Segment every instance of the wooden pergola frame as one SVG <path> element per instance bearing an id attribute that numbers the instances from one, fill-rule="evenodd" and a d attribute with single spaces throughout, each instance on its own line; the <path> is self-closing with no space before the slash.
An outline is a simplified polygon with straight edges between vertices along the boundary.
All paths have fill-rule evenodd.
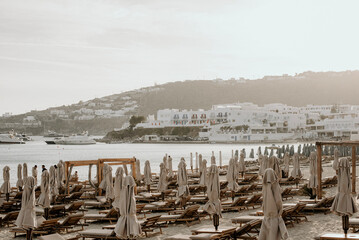
<path id="1" fill-rule="evenodd" d="M 322 161 L 322 146 L 328 145 L 329 146 L 351 146 L 352 148 L 352 194 L 356 194 L 356 149 L 359 145 L 359 141 L 319 141 L 321 142 L 316 142 L 317 152 L 317 165 L 318 185 L 318 199 L 322 199 L 322 181 L 321 183 L 322 177 L 322 173 L 321 169 Z"/>
<path id="2" fill-rule="evenodd" d="M 113 165 L 131 165 L 132 169 L 132 174 L 135 179 L 136 177 L 136 158 L 134 157 L 132 158 L 103 158 L 96 160 L 85 160 L 69 161 L 65 161 L 65 178 L 67 182 L 69 178 L 69 169 L 72 165 L 72 167 L 81 166 L 85 166 L 96 165 L 97 167 L 97 180 L 100 184 L 103 178 L 103 168 L 104 164 Z M 70 185 L 66 184 L 68 189 L 67 188 L 67 193 L 69 193 L 69 186 Z M 100 193 L 101 195 L 101 190 Z"/>

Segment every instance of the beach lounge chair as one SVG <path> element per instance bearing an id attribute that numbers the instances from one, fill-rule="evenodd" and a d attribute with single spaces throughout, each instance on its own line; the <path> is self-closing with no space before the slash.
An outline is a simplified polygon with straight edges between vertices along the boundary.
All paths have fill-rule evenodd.
<path id="1" fill-rule="evenodd" d="M 143 211 L 159 212 L 162 211 L 170 211 L 174 210 L 174 206 L 175 202 L 174 200 L 172 201 L 167 201 L 153 202 L 149 204 L 145 204 Z"/>
<path id="2" fill-rule="evenodd" d="M 349 218 L 349 228 L 352 228 L 353 230 L 353 232 L 358 232 L 359 228 L 359 218 Z"/>
<path id="3" fill-rule="evenodd" d="M 58 233 L 54 233 L 56 234 L 53 234 L 41 236 L 38 237 L 39 240 L 67 240 L 59 234 Z"/>
<path id="4" fill-rule="evenodd" d="M 14 222 L 17 218 L 19 213 L 19 211 L 13 211 L 15 212 L 10 212 L 6 214 L 0 214 L 0 227 L 5 225 L 9 227 L 10 223 Z"/>
<path id="5" fill-rule="evenodd" d="M 177 211 L 169 212 L 169 215 L 161 215 L 159 222 L 173 223 L 184 222 L 188 225 L 192 222 L 195 221 L 200 221 L 200 216 L 198 212 L 198 210 L 200 206 L 198 205 L 188 206 L 185 210 L 179 211 Z"/>
<path id="6" fill-rule="evenodd" d="M 68 203 L 69 202 L 80 200 L 80 199 L 83 194 L 83 192 L 74 192 L 69 195 L 65 196 L 64 201 Z"/>
<path id="7" fill-rule="evenodd" d="M 87 229 L 86 230 L 78 232 L 77 238 L 81 238 L 84 239 L 88 238 L 97 239 L 101 239 L 105 240 L 110 239 L 118 239 L 113 229 Z"/>
<path id="8" fill-rule="evenodd" d="M 252 196 L 245 202 L 245 205 L 248 210 L 250 208 L 248 207 L 256 208 L 254 207 L 262 204 L 262 194 L 256 194 Z"/>
<path id="9" fill-rule="evenodd" d="M 82 185 L 76 184 L 78 185 L 74 185 L 71 189 L 70 187 L 70 193 L 79 192 L 80 192 L 83 187 Z"/>
<path id="10" fill-rule="evenodd" d="M 335 174 L 333 177 L 324 179 L 322 182 L 322 188 L 326 188 L 335 186 L 337 183 L 337 177 Z"/>
<path id="11" fill-rule="evenodd" d="M 150 217 L 146 219 L 146 220 L 141 223 L 141 228 L 143 233 L 144 232 L 146 237 L 148 237 L 148 233 L 150 232 L 154 232 L 155 229 L 159 229 L 159 233 L 162 234 L 162 227 L 165 227 L 165 225 L 158 224 L 159 218 L 160 220 L 161 215 L 157 215 L 159 216 Z"/>
<path id="12" fill-rule="evenodd" d="M 242 226 L 238 227 L 235 231 L 232 236 L 233 239 L 257 239 L 257 237 L 259 234 L 259 229 L 261 225 L 262 221 L 261 219 L 256 219 L 252 220 Z"/>
<path id="13" fill-rule="evenodd" d="M 241 211 L 241 210 L 246 208 L 245 203 L 247 200 L 247 198 L 245 197 L 240 197 L 234 200 L 236 201 L 230 201 L 222 202 L 222 210 L 223 212 L 236 211 Z"/>
<path id="14" fill-rule="evenodd" d="M 282 193 L 281 196 L 282 194 L 282 199 L 288 200 L 286 199 L 290 198 L 293 198 L 293 195 L 291 194 L 292 190 L 292 188 L 288 187 L 289 188 L 285 188 Z"/>
<path id="15" fill-rule="evenodd" d="M 235 192 L 236 197 L 237 196 L 239 195 L 239 196 L 243 195 L 247 195 L 248 193 L 247 191 L 250 186 L 248 185 L 243 185 L 245 186 L 241 186 L 240 189 Z"/>
<path id="16" fill-rule="evenodd" d="M 45 219 L 41 217 L 37 219 L 38 225 L 34 230 L 33 228 L 32 234 L 36 235 L 37 234 L 41 235 L 45 234 L 49 234 L 55 232 L 59 223 L 58 222 L 59 219 L 53 219 L 45 220 Z M 9 231 L 14 233 L 14 237 L 16 238 L 17 234 L 26 234 L 26 230 L 25 230 L 22 228 L 15 227 L 10 229 L 11 230 Z"/>
<path id="17" fill-rule="evenodd" d="M 88 200 L 84 201 L 84 206 L 87 207 L 92 207 L 101 209 L 105 208 L 104 209 L 112 208 L 111 207 L 110 203 L 106 200 L 105 196 L 96 196 L 96 199 L 94 200 Z"/>
<path id="18" fill-rule="evenodd" d="M 80 214 L 76 214 L 70 215 L 63 219 L 64 220 L 59 220 L 59 225 L 56 227 L 61 230 L 65 230 L 68 234 L 69 230 L 69 229 L 73 229 L 77 226 L 80 226 L 82 231 L 84 226 L 87 226 L 87 224 L 84 224 L 80 223 L 80 222 L 84 215 L 81 212 Z"/>
<path id="19" fill-rule="evenodd" d="M 74 202 L 73 202 L 69 205 L 65 206 L 65 212 L 68 213 L 74 213 L 80 210 L 80 208 L 84 205 L 84 201 L 76 201 Z"/>
<path id="20" fill-rule="evenodd" d="M 218 234 L 205 234 L 191 235 L 177 234 L 175 235 L 166 237 L 164 240 L 207 240 L 216 239 L 220 239 L 220 235 Z"/>
<path id="21" fill-rule="evenodd" d="M 299 202 L 306 203 L 306 205 L 303 210 L 303 211 L 322 212 L 329 212 L 330 210 L 330 208 L 334 200 L 334 197 L 330 197 L 326 198 L 321 199 L 323 200 L 317 201 L 301 201 Z M 283 204 L 284 209 L 286 207 L 294 206 L 297 204 L 295 203 L 285 203 L 287 204 Z"/>
<path id="22" fill-rule="evenodd" d="M 113 208 L 106 213 L 90 214 L 85 214 L 83 217 L 83 218 L 85 222 L 90 220 L 95 221 L 110 221 L 111 224 L 113 222 L 111 221 L 116 221 L 118 218 L 118 212 Z"/>

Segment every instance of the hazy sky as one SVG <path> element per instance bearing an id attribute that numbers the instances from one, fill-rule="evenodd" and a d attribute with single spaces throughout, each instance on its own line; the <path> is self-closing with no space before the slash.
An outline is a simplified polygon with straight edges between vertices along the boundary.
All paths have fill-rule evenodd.
<path id="1" fill-rule="evenodd" d="M 160 83 L 190 79 L 206 79 L 239 77 L 256 78 L 268 75 L 292 74 L 309 70 L 316 71 L 337 71 L 358 69 L 359 64 L 358 1 L 302 0 L 263 1 L 249 0 L 219 0 L 215 1 L 203 0 L 127 0 L 0 0 L 0 114 L 5 112 L 20 113 L 34 109 L 40 110 L 52 106 L 67 104 Z"/>

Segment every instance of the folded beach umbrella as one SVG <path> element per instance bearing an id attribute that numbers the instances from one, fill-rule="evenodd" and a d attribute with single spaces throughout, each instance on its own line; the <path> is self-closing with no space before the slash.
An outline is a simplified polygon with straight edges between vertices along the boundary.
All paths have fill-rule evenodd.
<path id="1" fill-rule="evenodd" d="M 288 239 L 288 233 L 284 222 L 282 218 L 283 205 L 282 202 L 281 189 L 279 185 L 279 180 L 274 170 L 270 168 L 265 170 L 262 183 L 263 185 L 262 189 L 263 199 L 263 209 L 264 219 L 263 219 L 259 235 L 259 240 L 273 240 Z"/>
<path id="2" fill-rule="evenodd" d="M 32 168 L 32 177 L 34 177 L 35 182 L 35 186 L 37 186 L 38 181 L 37 180 L 38 172 L 37 171 L 37 167 L 35 166 L 33 167 Z"/>
<path id="3" fill-rule="evenodd" d="M 41 206 L 45 208 L 49 208 L 50 206 L 51 201 L 50 188 L 50 176 L 48 170 L 44 170 L 41 175 L 41 186 L 40 184 L 41 189 L 41 193 L 38 199 L 37 203 Z"/>
<path id="4" fill-rule="evenodd" d="M 245 160 L 245 155 L 243 151 L 241 151 L 240 156 L 238 168 L 238 172 L 242 173 L 242 177 L 246 169 L 245 163 L 244 158 Z"/>
<path id="5" fill-rule="evenodd" d="M 167 170 L 163 162 L 160 165 L 160 171 L 159 180 L 157 188 L 159 192 L 165 192 L 163 191 L 167 190 L 168 183 L 167 180 Z"/>
<path id="6" fill-rule="evenodd" d="M 334 154 L 334 159 L 333 164 L 332 166 L 335 171 L 338 171 L 339 169 L 339 150 L 336 148 L 335 147 Z"/>
<path id="7" fill-rule="evenodd" d="M 23 229 L 27 230 L 27 235 L 32 235 L 31 234 L 31 229 L 33 229 L 37 227 L 36 215 L 35 206 L 35 183 L 34 179 L 31 175 L 30 177 L 24 178 L 24 189 L 22 195 L 21 209 L 15 222 L 16 226 Z M 29 236 L 28 237 L 28 239 L 32 239 Z"/>
<path id="8" fill-rule="evenodd" d="M 190 167 L 193 172 L 193 166 L 194 168 L 193 163 L 193 157 L 191 152 L 190 155 Z"/>
<path id="9" fill-rule="evenodd" d="M 63 181 L 65 177 L 64 176 L 64 167 L 62 162 L 60 159 L 60 161 L 57 165 L 56 172 L 57 180 L 58 188 L 61 188 L 63 185 Z"/>
<path id="10" fill-rule="evenodd" d="M 5 194 L 9 194 L 11 189 L 10 184 L 10 168 L 7 166 L 6 165 L 3 169 L 3 183 L 0 189 L 1 192 Z"/>
<path id="11" fill-rule="evenodd" d="M 201 169 L 202 163 L 202 154 L 199 154 L 198 159 L 199 169 Z"/>
<path id="12" fill-rule="evenodd" d="M 186 164 L 184 158 L 181 158 L 181 160 L 178 166 L 177 179 L 178 188 L 177 197 L 181 199 L 182 198 L 184 198 L 190 195 L 188 184 L 188 178 L 186 168 Z"/>
<path id="13" fill-rule="evenodd" d="M 297 153 L 295 153 L 293 157 L 293 168 L 291 173 L 291 177 L 298 179 L 302 177 L 302 174 L 300 168 L 299 154 Z"/>
<path id="14" fill-rule="evenodd" d="M 49 171 L 49 176 L 50 188 L 50 192 L 52 199 L 56 198 L 56 197 L 59 193 L 58 189 L 56 173 L 56 170 L 54 166 L 50 166 Z"/>
<path id="15" fill-rule="evenodd" d="M 341 216 L 346 215 L 347 215 L 351 216 L 358 211 L 356 205 L 356 204 L 351 194 L 351 179 L 350 164 L 348 158 L 344 157 L 340 159 L 338 167 L 338 191 L 331 207 L 331 211 Z"/>
<path id="16" fill-rule="evenodd" d="M 136 180 L 141 181 L 143 177 L 142 176 L 140 166 L 140 160 L 138 159 L 136 159 Z"/>
<path id="17" fill-rule="evenodd" d="M 276 173 L 278 178 L 282 178 L 282 173 L 279 163 L 278 158 L 275 156 L 271 156 L 269 159 L 269 164 L 268 168 L 272 168 L 275 172 Z"/>
<path id="18" fill-rule="evenodd" d="M 140 236 L 142 232 L 141 230 L 141 226 L 137 218 L 136 213 L 136 202 L 135 198 L 134 189 L 136 185 L 134 180 L 132 176 L 126 176 L 123 181 L 123 186 L 121 192 L 120 213 L 120 217 L 117 222 L 114 232 L 115 232 L 117 237 L 124 239 L 132 239 Z"/>
<path id="19" fill-rule="evenodd" d="M 128 176 L 128 169 L 126 164 L 124 164 L 123 167 L 125 175 Z"/>
<path id="20" fill-rule="evenodd" d="M 207 186 L 207 162 L 204 158 L 204 160 L 202 160 L 202 164 L 200 174 L 200 180 L 199 185 L 202 186 Z"/>
<path id="21" fill-rule="evenodd" d="M 18 180 L 17 181 L 16 186 L 19 190 L 22 189 L 23 185 L 22 170 L 22 165 L 20 164 L 18 164 L 17 172 L 17 176 Z"/>
<path id="22" fill-rule="evenodd" d="M 226 178 L 228 182 L 228 186 L 227 184 L 228 190 L 232 191 L 236 191 L 240 188 L 239 187 L 236 181 L 237 179 L 237 169 L 234 158 L 231 158 L 229 162 L 228 169 L 227 173 Z"/>
<path id="23" fill-rule="evenodd" d="M 152 182 L 152 174 L 149 160 L 147 160 L 145 161 L 144 174 L 144 181 L 145 185 L 150 185 Z"/>
<path id="24" fill-rule="evenodd" d="M 208 183 L 207 188 L 208 202 L 204 205 L 203 209 L 208 213 L 212 215 L 218 215 L 219 218 L 221 215 L 221 211 L 220 190 L 219 171 L 217 167 L 217 166 L 213 164 L 213 165 L 210 166 L 208 174 Z"/>
<path id="25" fill-rule="evenodd" d="M 28 176 L 28 174 L 27 163 L 24 163 L 23 166 L 23 179 L 27 178 Z"/>
<path id="26" fill-rule="evenodd" d="M 114 188 L 114 200 L 112 204 L 113 207 L 118 210 L 120 209 L 121 201 L 121 191 L 123 186 L 124 172 L 123 168 L 122 167 L 118 167 L 116 171 L 115 177 Z"/>
<path id="27" fill-rule="evenodd" d="M 112 168 L 110 165 L 106 164 L 104 164 L 103 171 L 103 178 L 100 184 L 99 188 L 103 189 L 106 191 L 106 195 L 105 195 L 107 200 L 111 200 L 114 199 L 114 192 L 113 183 L 112 172 Z"/>
<path id="28" fill-rule="evenodd" d="M 168 169 L 168 165 L 167 162 L 168 158 L 167 157 L 167 153 L 163 158 L 164 167 L 167 169 Z"/>
<path id="29" fill-rule="evenodd" d="M 211 156 L 211 165 L 216 165 L 216 160 L 215 156 Z"/>
<path id="30" fill-rule="evenodd" d="M 168 175 L 169 177 L 173 177 L 174 175 L 173 170 L 172 159 L 169 155 L 167 162 Z"/>
<path id="31" fill-rule="evenodd" d="M 316 152 L 311 152 L 309 158 L 309 166 L 310 176 L 309 181 L 308 188 L 316 189 L 317 188 L 319 183 L 318 184 L 317 167 L 317 156 Z"/>
<path id="32" fill-rule="evenodd" d="M 258 175 L 259 174 L 261 176 L 263 176 L 264 172 L 266 168 L 265 169 L 266 163 L 266 156 L 264 156 L 261 154 L 259 154 L 258 158 L 259 166 L 260 164 L 259 169 Z"/>
<path id="33" fill-rule="evenodd" d="M 286 152 L 284 156 L 284 171 L 286 175 L 287 177 L 289 173 L 289 167 L 290 157 L 288 152 Z"/>

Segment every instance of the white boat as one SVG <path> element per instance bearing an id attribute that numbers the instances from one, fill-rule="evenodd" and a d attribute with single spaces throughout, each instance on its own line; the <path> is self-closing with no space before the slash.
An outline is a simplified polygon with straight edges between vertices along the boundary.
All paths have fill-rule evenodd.
<path id="1" fill-rule="evenodd" d="M 53 140 L 54 144 L 63 145 L 87 145 L 96 144 L 96 141 L 92 139 L 86 134 L 82 135 L 75 135 L 67 137 L 63 137 L 58 139 L 55 139 Z"/>
<path id="2" fill-rule="evenodd" d="M 16 137 L 12 134 L 0 134 L 0 144 L 24 144 L 25 142 L 23 140 Z"/>

